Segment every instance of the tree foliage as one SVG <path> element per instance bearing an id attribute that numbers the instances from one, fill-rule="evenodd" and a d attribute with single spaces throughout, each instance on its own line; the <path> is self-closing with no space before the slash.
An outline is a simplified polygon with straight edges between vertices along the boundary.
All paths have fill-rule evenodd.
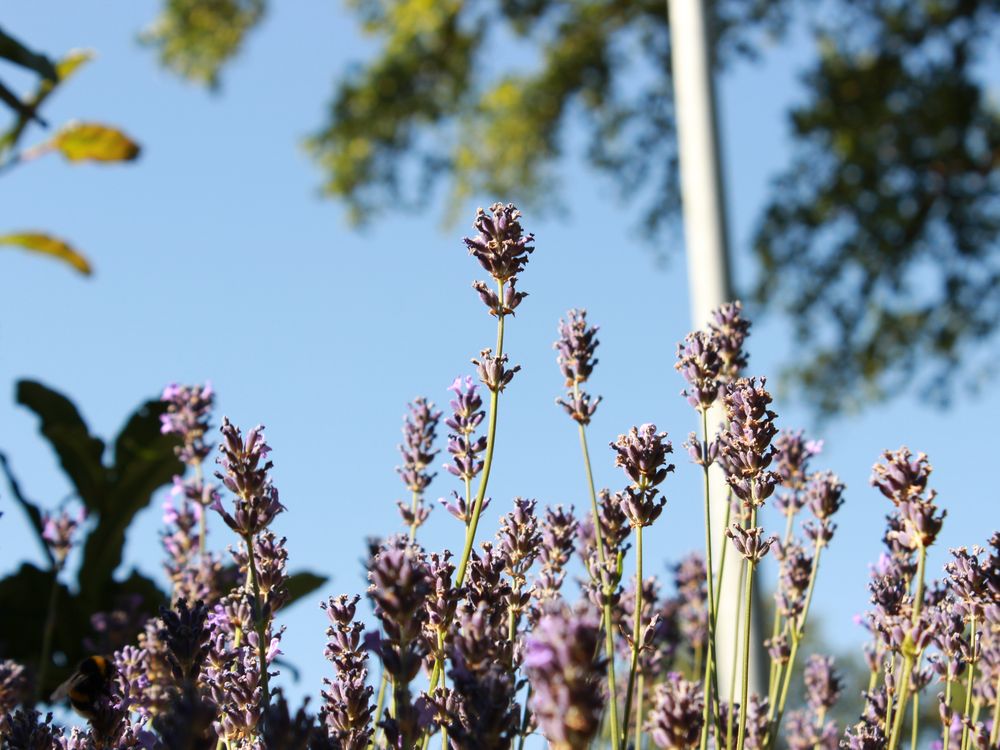
<path id="1" fill-rule="evenodd" d="M 718 68 L 738 56 L 760 54 L 764 34 L 779 35 L 790 21 L 811 25 L 818 53 L 803 78 L 806 101 L 791 113 L 792 154 L 764 207 L 753 245 L 760 264 L 759 281 L 740 285 L 766 308 L 784 308 L 795 322 L 799 365 L 785 373 L 825 412 L 840 411 L 905 390 L 911 383 L 944 399 L 958 382 L 982 374 L 976 354 L 996 361 L 994 330 L 1000 320 L 997 247 L 998 111 L 985 92 L 981 59 L 998 30 L 998 0 L 831 0 L 822 4 L 777 0 L 719 0 L 709 3 Z M 669 50 L 669 21 L 663 0 L 350 0 L 364 32 L 382 42 L 379 53 L 338 80 L 326 122 L 307 142 L 325 174 L 324 191 L 346 203 L 354 220 L 368 221 L 385 209 L 416 206 L 428 200 L 436 183 L 448 182 L 452 207 L 474 192 L 505 196 L 539 209 L 558 205 L 559 162 L 582 122 L 588 160 L 643 209 L 644 224 L 652 233 L 677 221 L 680 203 Z"/>

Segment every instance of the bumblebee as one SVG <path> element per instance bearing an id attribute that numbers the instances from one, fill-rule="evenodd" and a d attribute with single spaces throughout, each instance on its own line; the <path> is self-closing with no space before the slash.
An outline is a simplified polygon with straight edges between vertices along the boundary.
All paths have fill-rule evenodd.
<path id="1" fill-rule="evenodd" d="M 88 719 L 94 719 L 100 697 L 109 695 L 111 682 L 115 671 L 113 663 L 105 656 L 91 656 L 81 661 L 73 675 L 57 688 L 50 698 L 50 702 L 55 703 L 68 698 L 73 709 L 82 716 Z"/>

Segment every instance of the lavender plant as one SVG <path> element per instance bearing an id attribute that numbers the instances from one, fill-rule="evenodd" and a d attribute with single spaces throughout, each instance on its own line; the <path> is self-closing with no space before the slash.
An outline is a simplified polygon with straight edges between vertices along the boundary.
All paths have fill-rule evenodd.
<path id="1" fill-rule="evenodd" d="M 493 466 L 500 396 L 517 372 L 504 355 L 504 325 L 526 296 L 516 284 L 533 248 L 515 207 L 497 204 L 479 214 L 467 246 L 496 284 L 473 284 L 498 326 L 497 344 L 474 360 L 478 378 L 456 378 L 446 417 L 427 398 L 414 399 L 404 420 L 399 475 L 412 498 L 399 506 L 406 532 L 367 542 L 364 562 L 373 619 L 366 623 L 360 595 L 328 597 L 325 656 L 334 670 L 321 686 L 318 712 L 291 706 L 274 681 L 284 631 L 278 619 L 302 581 L 288 574 L 289 544 L 274 529 L 285 509 L 271 480 L 270 449 L 259 426 L 244 433 L 223 417 L 216 486 L 204 476 L 214 395 L 209 387 L 173 385 L 165 389 L 161 431 L 173 439 L 182 466 L 165 507 L 162 542 L 171 589 L 168 605 L 110 651 L 106 679 L 75 683 L 88 726 L 68 731 L 34 708 L 45 679 L 11 658 L 0 661 L 0 749 L 169 750 L 424 750 L 439 732 L 444 749 L 521 750 L 532 733 L 558 750 L 604 747 L 739 750 L 834 750 L 897 750 L 908 732 L 916 750 L 922 718 L 921 701 L 936 679 L 941 750 L 996 749 L 1000 711 L 1000 532 L 985 547 L 955 548 L 939 582 L 928 581 L 927 554 L 943 528 L 927 457 L 904 449 L 885 453 L 873 470 L 872 485 L 891 502 L 882 555 L 870 575 L 871 610 L 862 621 L 872 639 L 865 649 L 870 678 L 854 724 L 840 732 L 832 712 L 846 691 L 831 658 L 803 650 L 823 550 L 832 543 L 847 490 L 834 473 L 813 468 L 822 444 L 780 427 L 764 378 L 746 377 L 748 323 L 738 302 L 721 307 L 706 330 L 691 333 L 678 348 L 677 367 L 702 428 L 685 445 L 704 478 L 705 547 L 677 554 L 666 579 L 646 572 L 642 533 L 668 511 L 662 488 L 670 472 L 671 441 L 651 423 L 633 427 L 610 445 L 626 480 L 621 491 L 596 490 L 586 431 L 601 401 L 584 390 L 596 368 L 597 330 L 582 310 L 570 310 L 558 326 L 557 359 L 566 392 L 556 403 L 577 425 L 590 504 L 588 513 L 517 496 L 505 509 L 492 540 L 476 538 Z M 443 506 L 462 523 L 463 541 L 459 552 L 421 547 L 416 532 L 425 520 L 440 420 L 448 429 L 445 470 L 461 484 Z M 718 685 L 716 630 L 724 560 L 731 553 L 741 560 L 742 661 L 730 686 Z M 766 643 L 770 661 L 766 694 L 748 689 L 753 589 L 767 554 L 777 559 L 774 619 Z M 81 515 L 39 515 L 39 533 L 57 576 L 73 552 Z M 726 477 L 726 540 L 712 540 L 709 470 L 716 465 Z M 128 631 L 136 613 L 124 607 L 94 614 L 105 641 Z M 209 507 L 234 535 L 228 563 L 206 542 Z M 760 509 L 769 500 L 784 518 L 784 534 L 770 535 L 760 524 Z M 623 582 L 628 555 L 634 555 L 635 573 Z M 791 687 L 802 659 L 803 689 Z"/>

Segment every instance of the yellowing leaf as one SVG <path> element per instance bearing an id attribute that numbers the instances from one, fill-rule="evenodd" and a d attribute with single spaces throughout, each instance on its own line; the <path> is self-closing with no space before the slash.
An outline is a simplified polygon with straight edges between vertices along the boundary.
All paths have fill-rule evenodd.
<path id="1" fill-rule="evenodd" d="M 113 127 L 95 123 L 84 123 L 74 122 L 66 125 L 46 144 L 46 148 L 57 150 L 69 161 L 85 161 L 114 162 L 134 160 L 140 154 L 140 146 L 123 132 Z"/>
<path id="2" fill-rule="evenodd" d="M 47 234 L 38 232 L 23 232 L 4 235 L 0 235 L 0 245 L 8 245 L 20 247 L 32 252 L 51 256 L 67 263 L 84 275 L 91 275 L 92 267 L 86 258 L 66 242 Z"/>
<path id="3" fill-rule="evenodd" d="M 63 82 L 74 74 L 79 67 L 93 59 L 95 55 L 91 50 L 83 49 L 74 49 L 69 52 L 61 59 L 56 64 L 59 82 Z"/>

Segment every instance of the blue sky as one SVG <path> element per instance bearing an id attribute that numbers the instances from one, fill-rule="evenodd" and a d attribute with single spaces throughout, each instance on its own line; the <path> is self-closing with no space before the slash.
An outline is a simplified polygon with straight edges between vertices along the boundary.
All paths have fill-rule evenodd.
<path id="1" fill-rule="evenodd" d="M 155 14 L 154 4 L 118 0 L 100 5 L 37 0 L 5 8 L 4 29 L 53 55 L 75 47 L 95 48 L 100 56 L 50 102 L 45 114 L 55 123 L 74 118 L 118 123 L 144 145 L 141 161 L 126 167 L 69 166 L 51 156 L 8 173 L 0 182 L 0 230 L 43 228 L 71 239 L 91 256 L 97 275 L 86 281 L 60 265 L 13 251 L 0 253 L 0 443 L 30 494 L 55 505 L 68 488 L 31 415 L 12 403 L 15 379 L 33 377 L 71 395 L 96 433 L 111 436 L 131 409 L 170 381 L 213 381 L 219 395 L 219 411 L 244 427 L 264 422 L 273 452 L 275 479 L 288 510 L 276 526 L 288 539 L 292 567 L 331 575 L 323 595 L 364 590 L 358 563 L 366 536 L 398 528 L 395 501 L 406 495 L 393 470 L 405 402 L 420 394 L 447 405 L 447 387 L 495 337 L 495 327 L 469 284 L 484 274 L 461 245 L 477 206 L 508 196 L 479 196 L 460 212 L 461 226 L 442 229 L 440 204 L 421 215 L 390 215 L 362 233 L 348 228 L 342 208 L 317 194 L 322 176 L 301 149 L 302 138 L 319 125 L 337 73 L 372 50 L 349 15 L 336 3 L 272 3 L 270 14 L 225 75 L 222 93 L 213 96 L 163 72 L 134 36 Z M 668 267 L 660 269 L 634 228 L 636 212 L 616 201 L 611 186 L 571 153 L 562 172 L 567 214 L 524 220 L 538 247 L 518 286 L 531 294 L 508 327 L 505 350 L 524 367 L 502 398 L 491 507 L 481 526 L 485 539 L 514 494 L 583 507 L 587 503 L 574 426 L 554 403 L 562 385 L 551 347 L 558 319 L 568 307 L 584 306 L 603 331 L 593 389 L 605 398 L 590 430 L 597 482 L 617 488 L 622 481 L 606 443 L 633 424 L 653 421 L 679 444 L 696 423 L 672 366 L 676 344 L 689 328 L 685 267 L 680 237 L 670 240 Z M 866 607 L 866 566 L 877 556 L 887 502 L 866 483 L 880 450 L 905 445 L 928 452 L 936 469 L 933 482 L 949 515 L 930 568 L 939 571 L 947 547 L 984 542 L 1000 521 L 995 488 L 983 480 L 996 443 L 985 415 L 1000 413 L 996 389 L 942 412 L 910 395 L 823 426 L 826 449 L 815 467 L 838 471 L 849 487 L 837 538 L 824 560 L 815 605 L 824 633 L 840 649 L 856 645 L 862 636 L 850 618 Z M 788 159 L 786 108 L 802 93 L 795 73 L 810 56 L 809 41 L 799 37 L 755 65 L 740 64 L 719 82 L 722 132 L 738 282 L 754 273 L 746 245 L 770 180 Z M 678 559 L 702 533 L 699 475 L 681 454 L 678 472 L 665 486 L 669 507 L 647 538 L 647 570 L 665 572 L 664 561 Z M 285 652 L 304 674 L 292 693 L 316 695 L 331 668 L 322 658 L 325 622 L 317 597 L 286 612 Z M 795 351 L 780 318 L 755 325 L 750 348 L 753 374 L 772 374 Z M 23 517 L 1 497 L 0 574 L 38 556 Z M 133 526 L 125 563 L 160 576 L 159 500 Z M 428 548 L 461 546 L 459 522 L 437 509 L 421 534 Z M 810 428 L 815 422 L 807 404 L 776 401 L 782 426 Z M 458 486 L 442 471 L 429 491 L 433 499 Z M 210 541 L 218 549 L 235 541 L 216 523 Z"/>

